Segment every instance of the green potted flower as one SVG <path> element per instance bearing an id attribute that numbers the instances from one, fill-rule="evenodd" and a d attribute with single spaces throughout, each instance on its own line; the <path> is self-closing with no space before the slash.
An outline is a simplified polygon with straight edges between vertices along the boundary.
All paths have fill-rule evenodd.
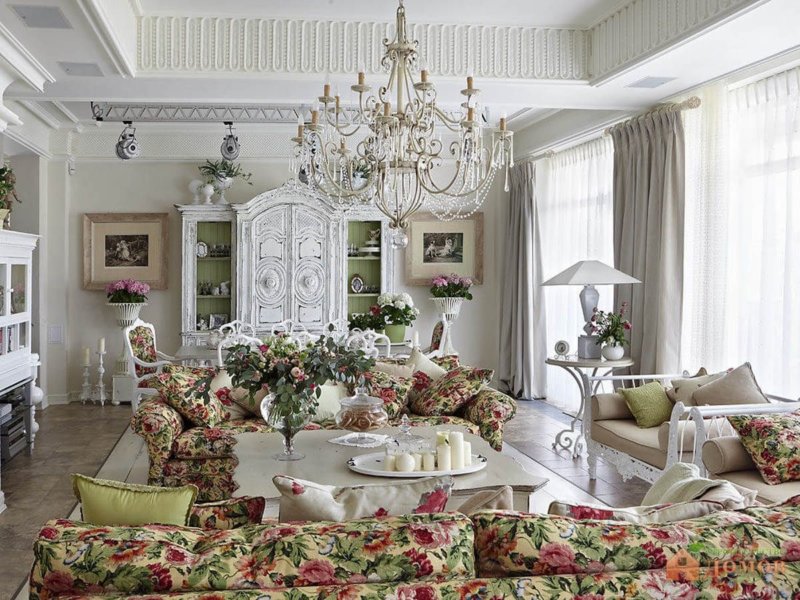
<path id="1" fill-rule="evenodd" d="M 350 330 L 357 329 L 364 331 L 369 329 L 378 332 L 384 332 L 385 323 L 380 314 L 380 307 L 373 305 L 367 313 L 353 313 L 350 317 L 348 325 Z"/>
<path id="2" fill-rule="evenodd" d="M 235 179 L 240 179 L 252 186 L 251 180 L 252 173 L 245 172 L 240 164 L 223 159 L 218 161 L 213 161 L 207 160 L 205 164 L 198 167 L 207 185 L 213 186 L 219 193 L 218 204 L 227 204 L 225 197 L 225 191 L 231 187 Z"/>
<path id="3" fill-rule="evenodd" d="M 12 169 L 7 163 L 0 167 L 0 228 L 10 228 L 9 215 L 13 208 L 13 201 L 20 203 L 21 201 L 17 195 L 15 188 L 16 182 L 16 178 Z"/>
<path id="4" fill-rule="evenodd" d="M 385 332 L 392 343 L 400 343 L 404 341 L 406 327 L 412 325 L 419 314 L 419 310 L 414 307 L 413 300 L 409 294 L 405 293 L 393 294 L 385 293 L 378 296 L 377 305 L 380 310 L 380 315 L 386 324 L 385 327 Z"/>

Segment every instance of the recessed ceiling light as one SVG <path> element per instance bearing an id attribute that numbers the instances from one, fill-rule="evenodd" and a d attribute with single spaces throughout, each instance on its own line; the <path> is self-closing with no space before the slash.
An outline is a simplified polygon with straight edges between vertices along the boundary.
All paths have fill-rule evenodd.
<path id="1" fill-rule="evenodd" d="M 11 5 L 10 7 L 28 27 L 33 28 L 66 29 L 72 29 L 71 25 L 60 8 L 55 6 L 33 5 Z"/>
<path id="2" fill-rule="evenodd" d="M 98 65 L 94 63 L 74 62 L 69 62 L 59 61 L 58 63 L 67 75 L 74 76 L 100 77 L 104 76 Z"/>
<path id="3" fill-rule="evenodd" d="M 656 88 L 661 86 L 678 78 L 675 77 L 646 77 L 642 79 L 627 85 L 628 88 Z"/>

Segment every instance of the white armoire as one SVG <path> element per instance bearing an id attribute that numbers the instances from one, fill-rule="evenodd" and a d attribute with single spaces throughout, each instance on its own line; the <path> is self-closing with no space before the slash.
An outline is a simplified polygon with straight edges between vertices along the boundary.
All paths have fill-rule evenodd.
<path id="1" fill-rule="evenodd" d="M 257 196 L 245 203 L 226 205 L 177 205 L 183 221 L 183 277 L 182 336 L 184 345 L 204 345 L 209 322 L 217 323 L 225 317 L 251 323 L 261 335 L 269 333 L 276 324 L 288 319 L 303 325 L 311 332 L 321 332 L 326 323 L 346 318 L 353 312 L 364 312 L 380 293 L 392 291 L 394 260 L 386 219 L 374 207 L 360 207 L 344 212 L 335 208 L 324 198 L 300 186 L 286 185 Z M 364 246 L 369 229 L 381 228 L 380 252 L 367 256 L 348 256 L 348 247 Z M 350 280 L 357 274 L 368 286 L 357 293 L 350 288 Z M 229 294 L 221 294 L 225 281 L 231 281 Z"/>

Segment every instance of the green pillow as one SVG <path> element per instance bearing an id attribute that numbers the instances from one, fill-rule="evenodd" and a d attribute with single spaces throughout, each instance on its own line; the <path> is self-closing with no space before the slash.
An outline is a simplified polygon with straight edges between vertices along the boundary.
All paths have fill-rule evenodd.
<path id="1" fill-rule="evenodd" d="M 621 388 L 617 391 L 622 394 L 630 411 L 633 415 L 639 428 L 649 428 L 658 426 L 670 419 L 673 405 L 669 399 L 663 386 L 657 382 L 652 382 L 636 388 Z"/>
<path id="2" fill-rule="evenodd" d="M 186 526 L 199 489 L 195 485 L 188 485 L 175 488 L 140 485 L 97 479 L 74 473 L 72 477 L 74 494 L 81 503 L 83 521 L 94 525 L 109 526 L 135 526 L 151 524 Z"/>

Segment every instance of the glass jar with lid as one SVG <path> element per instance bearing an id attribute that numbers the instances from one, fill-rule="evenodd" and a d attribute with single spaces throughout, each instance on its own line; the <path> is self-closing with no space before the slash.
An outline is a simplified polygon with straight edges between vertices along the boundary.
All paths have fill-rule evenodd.
<path id="1" fill-rule="evenodd" d="M 342 429 L 357 432 L 356 436 L 348 437 L 348 442 L 352 444 L 374 444 L 377 438 L 366 433 L 367 432 L 387 426 L 389 421 L 388 414 L 384 407 L 381 399 L 373 396 L 368 395 L 365 388 L 359 387 L 356 391 L 355 395 L 341 400 L 341 407 L 335 416 L 336 425 Z"/>

